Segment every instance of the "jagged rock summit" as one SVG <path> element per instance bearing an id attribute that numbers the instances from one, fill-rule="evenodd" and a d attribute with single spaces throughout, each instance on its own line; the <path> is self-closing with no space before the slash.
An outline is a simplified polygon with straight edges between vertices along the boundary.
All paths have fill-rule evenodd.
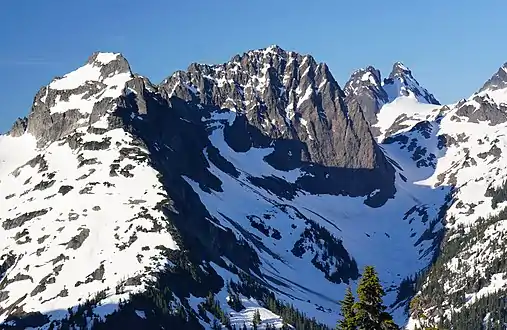
<path id="1" fill-rule="evenodd" d="M 498 70 L 482 87 L 479 91 L 480 92 L 478 93 L 483 92 L 488 90 L 493 91 L 507 88 L 507 63 L 504 63 Z"/>
<path id="2" fill-rule="evenodd" d="M 413 76 L 411 70 L 407 68 L 402 62 L 396 62 L 394 65 L 389 77 L 384 80 L 384 87 L 391 101 L 395 99 L 399 96 L 409 96 L 413 95 L 419 102 L 431 104 L 440 105 L 436 98 L 425 89 L 419 83 Z"/>
<path id="3" fill-rule="evenodd" d="M 503 64 L 498 70 L 477 92 L 467 99 L 459 101 L 456 105 L 458 109 L 455 115 L 460 117 L 465 121 L 475 123 L 488 122 L 490 126 L 494 126 L 507 122 L 507 64 Z"/>
<path id="4" fill-rule="evenodd" d="M 380 71 L 370 66 L 366 68 L 355 71 L 345 86 L 345 92 L 348 98 L 357 100 L 368 122 L 374 126 L 377 122 L 377 115 L 383 106 L 395 100 L 400 97 L 407 97 L 412 98 L 423 104 L 441 105 L 436 98 L 423 87 L 419 83 L 413 76 L 412 71 L 400 62 L 396 62 L 393 66 L 392 70 L 388 77 L 382 80 Z M 378 128 L 373 127 L 373 132 L 376 137 L 379 133 Z"/>
<path id="5" fill-rule="evenodd" d="M 364 195 L 376 189 L 382 189 L 384 200 L 393 194 L 393 169 L 376 144 L 359 105 L 355 100 L 346 101 L 344 93 L 324 63 L 317 63 L 312 56 L 284 50 L 277 45 L 263 49 L 250 51 L 232 58 L 228 63 L 217 65 L 191 64 L 186 72 L 180 71 L 167 78 L 158 88 L 167 100 L 173 97 L 213 108 L 229 109 L 234 112 L 234 119 L 231 126 L 225 130 L 225 139 L 235 151 L 246 151 L 255 146 L 273 146 L 275 151 L 266 158 L 274 168 L 286 170 L 302 167 L 314 175 L 315 182 L 305 188 L 313 192 L 347 192 L 353 195 Z M 332 190 L 319 188 L 329 186 L 321 180 L 334 180 L 336 188 Z M 343 179 L 344 172 L 348 172 L 348 180 Z M 369 177 L 368 181 L 358 176 Z"/>
<path id="6" fill-rule="evenodd" d="M 230 62 L 215 66 L 192 64 L 186 72 L 178 72 L 166 79 L 160 87 L 167 97 L 175 96 L 187 100 L 195 100 L 204 105 L 211 105 L 236 111 L 238 115 L 264 135 L 276 140 L 299 141 L 304 144 L 286 143 L 283 147 L 285 152 L 290 152 L 297 158 L 327 166 L 373 169 L 378 168 L 386 168 L 386 162 L 376 146 L 357 104 L 352 102 L 346 104 L 343 92 L 324 63 L 317 63 L 312 56 L 285 51 L 278 46 L 272 46 L 264 49 L 251 51 L 234 57 Z M 240 125 L 243 119 L 239 118 L 236 125 Z M 284 167 L 292 165 L 286 164 L 279 164 Z"/>
<path id="7" fill-rule="evenodd" d="M 351 76 L 349 80 L 345 85 L 344 91 L 349 98 L 356 99 L 360 106 L 368 123 L 373 124 L 377 121 L 376 117 L 382 106 L 389 102 L 389 96 L 383 87 L 380 71 L 371 66 L 370 66 L 365 69 L 356 70 Z"/>

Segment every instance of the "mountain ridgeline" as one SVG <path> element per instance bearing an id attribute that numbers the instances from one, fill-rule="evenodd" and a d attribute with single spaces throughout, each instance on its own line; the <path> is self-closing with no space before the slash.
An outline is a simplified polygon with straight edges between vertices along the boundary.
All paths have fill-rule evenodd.
<path id="1" fill-rule="evenodd" d="M 331 74 L 326 64 L 318 63 L 309 55 L 304 56 L 293 52 L 287 52 L 276 45 L 263 50 L 253 51 L 233 57 L 231 61 L 222 65 L 210 65 L 192 64 L 186 72 L 177 72 L 160 85 L 161 94 L 167 99 L 174 97 L 206 107 L 211 111 L 218 109 L 229 109 L 236 114 L 231 126 L 225 129 L 225 140 L 232 149 L 242 153 L 253 147 L 274 147 L 273 151 L 265 160 L 274 168 L 285 171 L 300 168 L 313 176 L 296 181 L 303 189 L 312 193 L 346 194 L 353 196 L 364 196 L 378 189 L 382 192 L 372 203 L 380 205 L 394 195 L 394 171 L 375 142 L 360 106 L 355 100 L 347 101 L 344 93 Z"/>
<path id="2" fill-rule="evenodd" d="M 502 319 L 498 308 L 483 316 L 484 292 L 501 281 L 502 263 L 485 273 L 470 275 L 479 284 L 457 288 L 462 268 L 483 265 L 467 251 L 478 247 L 500 230 L 503 219 L 495 214 L 505 207 L 501 184 L 507 176 L 501 165 L 504 142 L 500 129 L 507 120 L 503 103 L 498 101 L 504 88 L 502 68 L 477 94 L 452 106 L 442 106 L 414 77 L 411 71 L 398 61 L 385 80 L 375 67 L 357 70 L 341 90 L 326 64 L 316 62 L 314 58 L 274 46 L 234 56 L 229 62 L 219 65 L 193 64 L 156 84 L 134 72 L 122 54 L 94 53 L 83 66 L 39 89 L 28 117 L 17 120 L 8 134 L 0 136 L 0 232 L 5 239 L 0 244 L 0 324 L 7 329 L 39 328 L 44 329 L 215 329 L 272 328 L 327 329 L 339 319 L 340 301 L 348 286 L 356 286 L 364 265 L 375 265 L 386 294 L 384 301 L 398 325 L 419 326 L 421 312 L 445 325 L 462 317 L 456 310 L 461 307 L 492 324 Z M 416 295 L 421 303 L 418 313 L 409 310 L 409 301 Z M 447 286 L 437 286 L 443 272 L 449 277 Z M 502 252 L 494 248 L 495 260 L 502 260 Z M 460 293 L 456 296 L 447 294 L 453 289 Z"/>

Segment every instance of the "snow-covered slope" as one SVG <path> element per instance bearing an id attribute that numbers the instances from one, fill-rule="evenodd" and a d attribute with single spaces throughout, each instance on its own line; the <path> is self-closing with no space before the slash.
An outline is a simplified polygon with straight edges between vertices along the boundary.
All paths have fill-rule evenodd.
<path id="1" fill-rule="evenodd" d="M 100 291 L 105 291 L 107 298 L 103 303 L 118 303 L 126 294 L 143 288 L 142 278 L 164 266 L 166 261 L 154 247 L 161 246 L 170 249 L 179 248 L 162 224 L 163 213 L 155 208 L 163 199 L 157 173 L 149 164 L 145 148 L 134 146 L 132 136 L 123 129 L 105 130 L 101 121 L 91 125 L 84 124 L 60 140 L 38 149 L 35 136 L 27 132 L 19 137 L 0 136 L 0 186 L 2 237 L 0 248 L 3 265 L 1 310 L 3 314 L 41 312 L 57 318 L 70 307 Z M 105 98 L 119 96 L 126 83 L 131 77 L 130 73 L 113 74 L 105 79 L 100 79 L 100 69 L 117 55 L 101 53 L 95 59 L 103 64 L 90 63 L 58 80 L 53 81 L 46 89 L 47 96 L 49 90 L 67 91 L 81 88 L 82 84 L 99 87 L 94 96 L 72 95 L 65 101 L 59 99 L 60 93 L 53 102 L 46 98 L 47 108 L 51 114 L 77 109 L 83 113 L 92 113 L 93 106 Z M 125 286 L 127 290 L 117 291 L 117 286 Z"/>
<path id="2" fill-rule="evenodd" d="M 425 313 L 436 321 L 443 322 L 443 328 L 454 326 L 460 329 L 475 329 L 486 320 L 493 323 L 503 320 L 502 307 L 497 302 L 507 288 L 502 276 L 505 272 L 504 265 L 503 222 L 505 218 L 504 182 L 507 176 L 505 155 L 507 146 L 505 136 L 507 121 L 505 115 L 504 96 L 507 90 L 502 82 L 502 75 L 497 73 L 481 90 L 465 100 L 444 107 L 429 105 L 410 96 L 397 98 L 380 110 L 376 126 L 381 133 L 378 137 L 387 155 L 395 160 L 404 168 L 419 174 L 419 183 L 433 188 L 444 187 L 452 190 L 441 233 L 443 241 L 435 263 L 418 276 L 423 286 L 416 286 Z M 418 321 L 413 317 L 408 328 L 413 328 Z"/>
<path id="3" fill-rule="evenodd" d="M 455 105 L 441 106 L 413 77 L 411 72 L 398 62 L 387 80 L 381 82 L 380 73 L 371 67 L 355 73 L 343 92 L 325 65 L 311 58 L 273 46 L 239 55 L 222 65 L 192 64 L 187 71 L 176 72 L 158 85 L 132 72 L 121 54 L 97 53 L 82 67 L 40 89 L 28 117 L 17 121 L 8 135 L 0 136 L 0 234 L 5 238 L 0 244 L 0 319 L 6 327 L 49 329 L 95 323 L 95 328 L 210 328 L 216 324 L 250 327 L 256 310 L 260 310 L 261 327 L 281 328 L 284 322 L 301 329 L 305 321 L 290 306 L 332 328 L 336 322 L 342 296 L 347 284 L 354 287 L 364 265 L 375 265 L 387 293 L 385 302 L 399 324 L 404 324 L 409 316 L 404 312 L 414 292 L 413 279 L 417 273 L 431 287 L 431 267 L 441 243 L 468 232 L 463 228 L 494 211 L 489 197 L 505 177 L 502 162 L 504 120 L 497 90 L 487 89 Z M 461 282 L 450 276 L 444 292 L 457 291 Z M 471 301 L 492 290 L 487 286 L 470 294 Z M 468 255 L 460 258 L 475 267 L 483 262 Z M 474 249 L 496 249 L 482 239 Z M 503 284 L 499 271 L 491 283 L 495 288 Z M 500 235 L 488 226 L 489 241 Z M 460 268 L 449 267 L 448 274 L 460 275 Z"/>

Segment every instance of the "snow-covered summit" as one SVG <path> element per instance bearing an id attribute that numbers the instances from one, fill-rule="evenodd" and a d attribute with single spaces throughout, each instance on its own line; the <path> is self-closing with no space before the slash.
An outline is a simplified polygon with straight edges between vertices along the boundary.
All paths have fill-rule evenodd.
<path id="1" fill-rule="evenodd" d="M 9 134 L 13 136 L 20 136 L 26 132 L 35 136 L 41 145 L 51 142 L 70 133 L 75 129 L 88 124 L 97 122 L 107 117 L 107 112 L 117 104 L 120 96 L 124 95 L 126 85 L 134 76 L 126 59 L 120 53 L 109 53 L 97 52 L 91 55 L 84 65 L 65 75 L 54 79 L 46 86 L 42 87 L 35 96 L 30 113 L 26 118 L 20 118 L 14 125 Z"/>
<path id="2" fill-rule="evenodd" d="M 422 87 L 412 74 L 412 71 L 401 62 L 395 62 L 391 72 L 388 77 L 389 78 L 384 79 L 383 85 L 384 89 L 388 95 L 390 102 L 401 96 L 411 96 L 416 98 L 420 103 L 434 104 L 438 105 L 440 104 L 432 94 L 427 91 L 424 87 Z"/>
<path id="3" fill-rule="evenodd" d="M 345 85 L 344 91 L 349 99 L 355 99 L 360 105 L 366 119 L 372 126 L 372 133 L 376 136 L 380 133 L 376 125 L 378 120 L 377 116 L 383 107 L 399 98 L 413 98 L 417 103 L 426 104 L 439 105 L 439 102 L 423 87 L 419 83 L 412 74 L 412 71 L 401 62 L 396 62 L 393 66 L 392 70 L 388 77 L 382 80 L 380 71 L 371 66 L 361 69 L 355 71 Z"/>
<path id="4" fill-rule="evenodd" d="M 109 86 L 117 86 L 119 82 L 132 77 L 132 73 L 128 61 L 119 53 L 109 53 L 97 52 L 90 56 L 85 65 L 72 72 L 67 74 L 61 78 L 57 78 L 49 84 L 49 89 L 60 90 L 72 90 L 89 83 L 99 82 Z"/>

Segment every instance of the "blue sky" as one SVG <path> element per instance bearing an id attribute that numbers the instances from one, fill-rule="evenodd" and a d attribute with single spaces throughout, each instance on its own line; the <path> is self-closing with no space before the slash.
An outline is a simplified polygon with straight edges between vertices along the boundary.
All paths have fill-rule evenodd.
<path id="1" fill-rule="evenodd" d="M 363 0 L 349 1 L 323 0 L 304 1 L 300 0 L 284 1 L 265 0 L 245 1 L 216 0 L 170 1 L 157 0 L 143 1 L 92 0 L 82 1 L 30 1 L 29 5 L 12 0 L 3 0 L 0 15 L 0 74 L 0 132 L 7 130 L 16 118 L 28 114 L 35 94 L 40 87 L 49 83 L 54 76 L 62 75 L 82 65 L 91 53 L 98 50 L 124 53 L 134 71 L 149 77 L 157 83 L 176 70 L 186 68 L 192 62 L 221 63 L 244 51 L 277 44 L 286 49 L 311 54 L 319 61 L 328 63 L 335 77 L 342 86 L 354 69 L 372 64 L 387 75 L 395 61 L 402 61 L 411 69 L 418 81 L 445 104 L 468 96 L 480 87 L 507 59 L 507 52 L 505 15 L 507 4 L 506 0 L 467 0 L 385 1 Z"/>

